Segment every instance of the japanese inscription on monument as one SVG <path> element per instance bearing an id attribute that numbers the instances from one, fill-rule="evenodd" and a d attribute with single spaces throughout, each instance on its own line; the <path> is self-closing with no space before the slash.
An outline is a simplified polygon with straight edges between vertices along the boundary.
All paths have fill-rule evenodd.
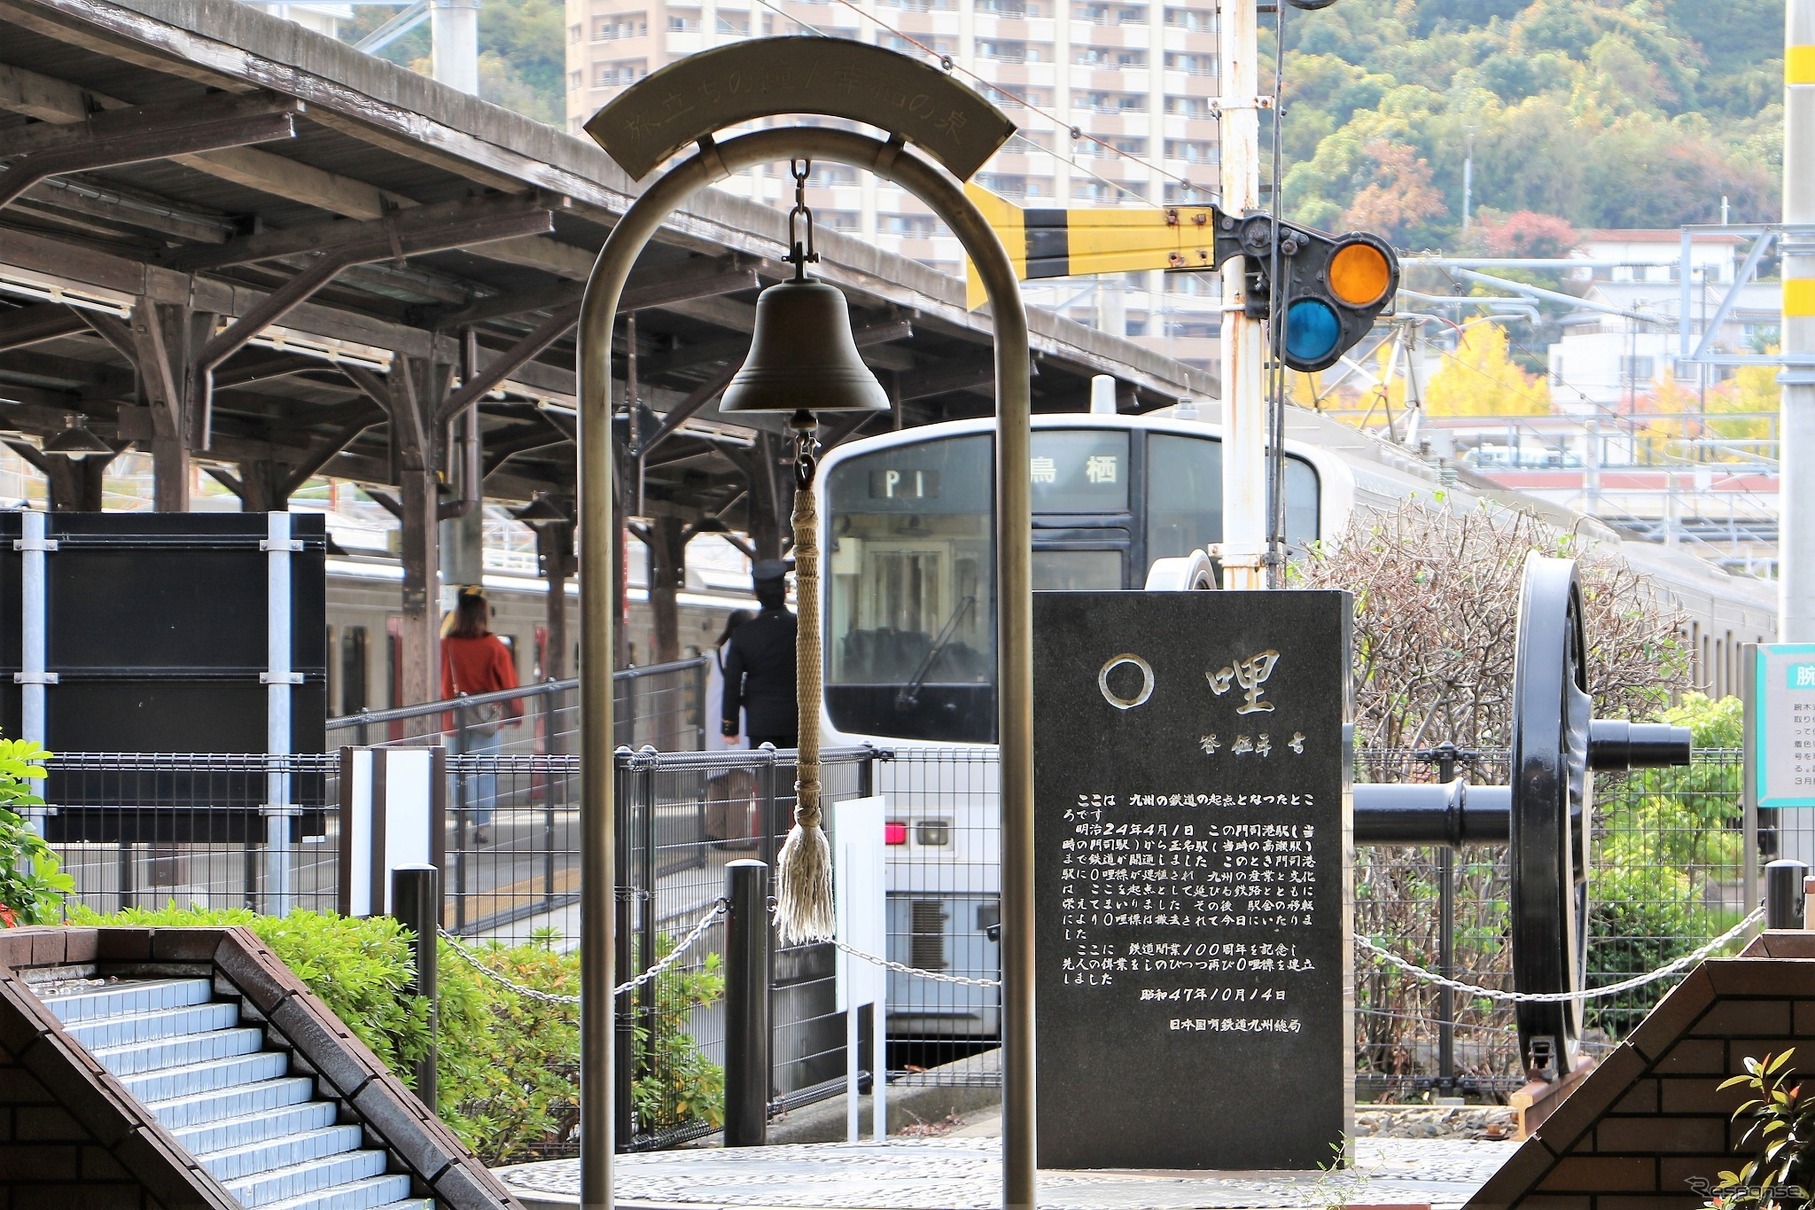
<path id="1" fill-rule="evenodd" d="M 1042 1168 L 1306 1169 L 1329 1163 L 1352 1121 L 1347 692 L 1349 601 L 1344 593 L 1039 593 L 1034 601 L 1038 1147 Z"/>

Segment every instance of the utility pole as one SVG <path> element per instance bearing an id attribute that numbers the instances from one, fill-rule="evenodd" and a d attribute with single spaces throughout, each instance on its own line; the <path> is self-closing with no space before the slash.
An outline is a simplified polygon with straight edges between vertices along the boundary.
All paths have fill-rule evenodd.
<path id="1" fill-rule="evenodd" d="M 1230 259 L 1222 269 L 1221 375 L 1224 399 L 1222 584 L 1224 588 L 1265 589 L 1264 557 L 1267 543 L 1268 492 L 1266 458 L 1269 429 L 1263 379 L 1262 321 L 1247 316 L 1246 257 Z M 1221 75 L 1220 118 L 1222 211 L 1237 218 L 1259 208 L 1259 120 L 1257 0 L 1223 0 L 1219 46 Z"/>
<path id="2" fill-rule="evenodd" d="M 477 53 L 479 0 L 430 0 L 430 8 L 433 76 L 436 80 L 473 95 L 478 94 Z"/>
<path id="3" fill-rule="evenodd" d="M 1782 350 L 1786 366 L 1781 373 L 1780 431 L 1782 435 L 1780 503 L 1779 642 L 1815 642 L 1815 470 L 1815 370 L 1806 361 L 1815 350 L 1815 247 L 1810 246 L 1810 224 L 1815 223 L 1815 184 L 1808 176 L 1815 168 L 1815 0 L 1787 0 L 1786 15 L 1785 141 L 1783 175 L 1783 219 L 1786 227 L 1783 259 Z"/>

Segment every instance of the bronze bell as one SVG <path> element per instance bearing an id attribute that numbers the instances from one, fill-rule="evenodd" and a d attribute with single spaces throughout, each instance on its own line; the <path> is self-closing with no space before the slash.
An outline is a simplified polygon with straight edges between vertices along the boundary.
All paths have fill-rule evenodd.
<path id="1" fill-rule="evenodd" d="M 872 412 L 890 409 L 887 393 L 861 359 L 852 335 L 846 299 L 836 287 L 799 277 L 768 287 L 758 297 L 750 354 L 724 391 L 719 407 L 720 413 Z"/>

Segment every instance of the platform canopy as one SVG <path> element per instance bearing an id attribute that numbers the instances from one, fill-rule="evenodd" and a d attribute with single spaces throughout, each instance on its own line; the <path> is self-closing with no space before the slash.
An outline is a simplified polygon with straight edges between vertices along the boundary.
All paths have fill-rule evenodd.
<path id="1" fill-rule="evenodd" d="M 159 472 L 159 507 L 186 507 L 188 465 L 198 463 L 239 492 L 248 510 L 276 507 L 313 474 L 403 489 L 410 473 L 456 480 L 458 418 L 477 405 L 484 496 L 507 501 L 573 493 L 574 319 L 599 244 L 637 190 L 591 142 L 486 103 L 234 0 L 0 0 L 0 437 L 48 473 L 64 507 L 79 507 L 85 481 L 36 446 L 78 414 L 108 444 L 150 449 Z M 634 377 L 637 416 L 619 421 L 642 462 L 640 513 L 719 517 L 741 530 L 776 503 L 760 430 L 718 417 L 714 400 L 747 351 L 757 289 L 785 277 L 786 211 L 715 192 L 696 196 L 639 262 L 624 303 L 636 333 L 634 366 L 619 339 L 613 375 Z M 963 283 L 829 230 L 818 234 L 822 277 L 848 292 L 857 339 L 899 408 L 862 431 L 993 412 L 989 318 L 965 310 Z M 1047 313 L 1033 316 L 1035 410 L 1082 409 L 1093 373 L 1117 377 L 1124 409 L 1144 410 L 1215 392 L 1211 376 Z"/>

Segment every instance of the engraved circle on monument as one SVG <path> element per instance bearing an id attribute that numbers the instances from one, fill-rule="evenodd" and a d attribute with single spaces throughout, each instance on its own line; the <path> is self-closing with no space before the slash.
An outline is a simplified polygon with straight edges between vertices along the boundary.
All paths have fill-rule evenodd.
<path id="1" fill-rule="evenodd" d="M 1331 1163 L 1350 1134 L 1353 1112 L 1348 676 L 1349 597 L 1339 592 L 1037 593 L 1034 600 L 1037 1158 L 1042 1168 L 1308 1169 Z"/>

